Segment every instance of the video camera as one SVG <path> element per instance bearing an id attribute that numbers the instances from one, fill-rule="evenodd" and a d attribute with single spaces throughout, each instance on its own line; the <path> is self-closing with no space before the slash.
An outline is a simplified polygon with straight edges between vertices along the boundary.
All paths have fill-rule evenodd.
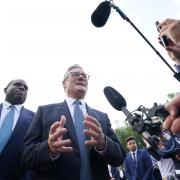
<path id="1" fill-rule="evenodd" d="M 166 158 L 170 158 L 180 153 L 180 137 L 174 135 L 170 132 L 162 128 L 162 124 L 164 120 L 169 114 L 165 109 L 163 105 L 159 105 L 156 103 L 154 103 L 153 107 L 149 109 L 141 105 L 135 111 L 131 112 L 130 113 L 126 107 L 126 102 L 122 95 L 117 91 L 111 87 L 109 86 L 104 88 L 104 93 L 106 97 L 109 102 L 116 110 L 121 111 L 125 114 L 127 118 L 126 119 L 133 129 L 134 130 L 141 134 L 143 138 L 144 139 L 148 142 L 152 149 L 157 152 L 160 156 L 161 157 Z"/>

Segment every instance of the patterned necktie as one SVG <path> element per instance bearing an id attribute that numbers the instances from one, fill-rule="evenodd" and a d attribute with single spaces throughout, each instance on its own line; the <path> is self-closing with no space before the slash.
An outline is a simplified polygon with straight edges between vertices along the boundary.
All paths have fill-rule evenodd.
<path id="1" fill-rule="evenodd" d="M 12 130 L 14 119 L 14 108 L 16 107 L 12 106 L 9 106 L 10 110 L 5 117 L 2 123 L 2 125 L 0 129 L 0 153 L 1 153 L 7 143 L 10 136 L 12 132 Z"/>
<path id="2" fill-rule="evenodd" d="M 80 151 L 81 161 L 80 178 L 80 180 L 90 180 L 91 178 L 90 171 L 89 156 L 88 152 L 87 147 L 84 142 L 85 140 L 85 136 L 83 132 L 84 127 L 83 124 L 84 116 L 82 111 L 79 106 L 81 103 L 80 101 L 76 100 L 74 103 L 74 124 L 76 131 L 76 133 L 78 141 Z"/>

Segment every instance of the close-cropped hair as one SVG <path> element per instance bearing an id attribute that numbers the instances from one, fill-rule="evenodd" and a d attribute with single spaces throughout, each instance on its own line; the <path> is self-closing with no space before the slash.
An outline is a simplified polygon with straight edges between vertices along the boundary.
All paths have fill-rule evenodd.
<path id="1" fill-rule="evenodd" d="M 133 140 L 136 141 L 136 139 L 132 136 L 131 136 L 125 139 L 125 141 L 126 145 L 129 141 Z"/>
<path id="2" fill-rule="evenodd" d="M 80 68 L 83 69 L 80 65 L 76 64 L 73 65 L 70 66 L 70 68 L 69 66 L 65 73 L 63 79 L 64 81 L 69 75 L 71 70 L 76 68 Z"/>

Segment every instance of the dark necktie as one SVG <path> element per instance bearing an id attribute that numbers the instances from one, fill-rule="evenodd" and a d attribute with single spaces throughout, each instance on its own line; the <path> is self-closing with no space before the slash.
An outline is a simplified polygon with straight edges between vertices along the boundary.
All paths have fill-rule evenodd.
<path id="1" fill-rule="evenodd" d="M 74 124 L 76 131 L 76 133 L 78 141 L 80 151 L 81 161 L 80 178 L 80 180 L 89 180 L 91 179 L 90 172 L 89 156 L 87 148 L 85 145 L 84 140 L 85 142 L 85 136 L 83 132 L 84 127 L 83 124 L 84 116 L 82 111 L 79 106 L 81 103 L 80 101 L 76 100 L 74 103 Z"/>
<path id="2" fill-rule="evenodd" d="M 0 129 L 0 153 L 1 153 L 7 143 L 12 132 L 12 130 L 14 119 L 14 109 L 15 107 L 13 106 L 8 107 L 10 108 L 10 110 L 5 117 L 2 123 L 2 125 Z"/>
<path id="3" fill-rule="evenodd" d="M 133 153 L 133 161 L 136 166 L 136 160 L 135 153 Z"/>
<path id="4" fill-rule="evenodd" d="M 135 172 L 134 172 L 137 179 L 137 162 L 136 157 L 134 151 L 133 153 L 133 159 L 135 170 Z"/>

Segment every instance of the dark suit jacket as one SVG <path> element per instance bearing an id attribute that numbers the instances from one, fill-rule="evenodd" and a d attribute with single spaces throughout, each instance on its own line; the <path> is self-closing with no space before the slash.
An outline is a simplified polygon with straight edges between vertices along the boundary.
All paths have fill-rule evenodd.
<path id="1" fill-rule="evenodd" d="M 68 108 L 66 102 L 61 102 L 63 103 L 43 106 L 40 106 L 31 125 L 27 134 L 23 148 L 22 157 L 22 166 L 26 168 L 31 169 L 36 171 L 36 179 L 51 180 L 80 180 L 80 156 L 78 144 L 74 126 L 73 121 Z M 114 132 L 111 128 L 110 122 L 106 114 L 91 108 L 87 106 L 87 110 L 88 114 L 94 117 L 98 120 L 101 125 L 103 131 L 107 138 L 107 148 L 106 153 L 101 155 L 92 148 L 89 149 L 90 153 L 91 168 L 92 172 L 93 180 L 109 180 L 109 175 L 107 165 L 108 164 L 115 166 L 121 165 L 125 157 L 125 153 Z M 62 153 L 58 159 L 54 161 L 49 157 L 48 145 L 47 141 L 50 127 L 56 121 L 60 120 L 61 115 L 65 115 L 66 119 L 65 127 L 67 128 L 67 132 L 64 137 L 64 139 L 70 138 L 72 141 L 72 146 L 74 151 L 70 153 Z"/>
<path id="2" fill-rule="evenodd" d="M 140 180 L 153 180 L 153 166 L 151 158 L 147 152 L 143 150 L 137 150 L 137 165 L 138 163 L 137 172 L 138 176 Z M 125 160 L 125 173 L 128 180 L 136 180 L 135 175 L 135 168 L 131 153 L 129 152 Z"/>
<path id="3" fill-rule="evenodd" d="M 15 127 L 12 133 L 8 142 L 3 150 L 0 155 L 0 180 L 3 179 L 8 180 L 12 180 L 19 179 L 20 171 L 19 173 L 20 158 L 19 153 L 20 155 L 20 149 L 22 146 L 24 137 L 25 137 L 27 130 L 33 118 L 34 114 L 33 112 L 22 107 L 19 118 L 18 119 Z M 0 113 L 2 109 L 2 104 L 0 104 Z"/>

